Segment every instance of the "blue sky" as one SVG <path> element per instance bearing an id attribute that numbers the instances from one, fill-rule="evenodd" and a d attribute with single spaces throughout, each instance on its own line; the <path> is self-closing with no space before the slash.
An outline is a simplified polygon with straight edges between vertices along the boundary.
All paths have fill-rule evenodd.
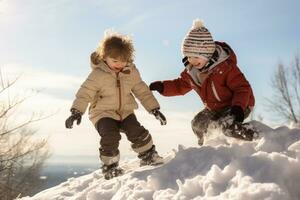
<path id="1" fill-rule="evenodd" d="M 18 65 L 18 72 L 27 74 L 26 84 L 34 88 L 43 88 L 44 93 L 58 100 L 64 101 L 66 105 L 70 105 L 77 89 L 90 71 L 89 62 L 89 55 L 97 46 L 105 29 L 112 28 L 122 33 L 132 35 L 136 50 L 136 63 L 144 79 L 148 83 L 155 80 L 176 79 L 182 70 L 180 46 L 183 38 L 191 26 L 194 18 L 201 18 L 216 40 L 227 42 L 236 51 L 239 66 L 252 85 L 256 98 L 256 115 L 262 115 L 268 122 L 273 120 L 270 113 L 264 109 L 264 99 L 272 94 L 270 83 L 271 76 L 279 60 L 289 65 L 295 55 L 300 53 L 300 42 L 299 1 L 293 0 L 257 0 L 249 1 L 235 0 L 229 1 L 221 0 L 165 1 L 138 1 L 80 0 L 0 0 L 0 65 L 5 71 Z M 156 95 L 161 104 L 162 109 L 167 115 L 172 112 L 186 113 L 196 113 L 203 108 L 200 98 L 193 92 L 184 96 L 169 98 Z M 41 74 L 48 78 L 38 82 L 34 81 Z M 59 108 L 67 112 L 70 108 L 66 106 Z M 56 83 L 56 88 L 52 85 Z"/>
<path id="2" fill-rule="evenodd" d="M 113 28 L 120 32 L 132 35 L 135 43 L 136 51 L 136 62 L 144 79 L 149 83 L 154 80 L 170 79 L 176 78 L 182 69 L 180 47 L 182 39 L 190 27 L 193 19 L 202 18 L 216 40 L 228 42 L 236 52 L 240 67 L 253 86 L 257 101 L 258 109 L 261 110 L 264 95 L 268 96 L 270 92 L 270 76 L 278 61 L 289 62 L 299 50 L 300 38 L 300 28 L 299 15 L 297 9 L 300 4 L 296 1 L 259 1 L 225 1 L 220 0 L 214 1 L 137 1 L 96 1 L 90 0 L 86 1 L 72 0 L 49 1 L 41 0 L 12 0 L 8 1 L 2 0 L 0 4 L 0 25 L 1 29 L 0 42 L 0 49 L 1 55 L 0 66 L 4 66 L 10 63 L 21 63 L 37 68 L 41 68 L 65 74 L 86 75 L 89 71 L 89 55 L 96 47 L 106 28 Z M 185 97 L 166 98 L 160 98 L 164 103 L 163 108 L 170 108 L 191 109 L 197 109 L 201 104 L 197 96 L 189 94 Z M 66 98 L 71 98 L 74 91 L 64 91 Z"/>

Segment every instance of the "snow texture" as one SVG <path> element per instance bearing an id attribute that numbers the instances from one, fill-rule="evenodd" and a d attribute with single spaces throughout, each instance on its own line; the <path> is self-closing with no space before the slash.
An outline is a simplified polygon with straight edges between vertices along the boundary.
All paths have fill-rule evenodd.
<path id="1" fill-rule="evenodd" d="M 121 165 L 126 171 L 125 175 L 109 180 L 105 180 L 100 170 L 78 178 L 72 178 L 65 182 L 57 186 L 41 192 L 32 197 L 25 197 L 21 200 L 38 200 L 55 199 L 60 200 L 64 199 L 73 200 L 107 200 L 126 200 L 143 199 L 148 200 L 153 199 L 162 200 L 166 199 L 183 200 L 200 199 L 211 200 L 254 200 L 258 200 L 262 199 L 269 200 L 296 200 L 300 199 L 300 128 L 295 128 L 291 129 L 284 126 L 274 129 L 253 120 L 252 124 L 262 133 L 260 139 L 252 142 L 242 141 L 235 139 L 226 137 L 218 130 L 210 130 L 208 135 L 206 136 L 204 145 L 197 148 L 186 148 L 180 145 L 177 150 L 173 150 L 165 156 L 166 164 L 154 167 L 150 166 L 138 167 L 139 161 L 136 159 L 121 163 Z"/>

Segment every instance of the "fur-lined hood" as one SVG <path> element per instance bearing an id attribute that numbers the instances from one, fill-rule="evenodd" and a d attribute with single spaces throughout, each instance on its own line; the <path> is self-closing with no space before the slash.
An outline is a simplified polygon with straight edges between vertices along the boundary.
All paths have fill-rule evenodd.
<path id="1" fill-rule="evenodd" d="M 104 71 L 106 72 L 110 72 L 111 74 L 111 72 L 115 73 L 114 71 L 110 69 L 106 63 L 101 59 L 100 58 L 96 52 L 93 52 L 90 57 L 91 67 L 92 69 L 96 69 L 99 68 Z M 124 67 L 121 72 L 128 74 L 129 73 L 134 69 L 137 67 L 132 63 L 128 63 L 127 66 Z"/>

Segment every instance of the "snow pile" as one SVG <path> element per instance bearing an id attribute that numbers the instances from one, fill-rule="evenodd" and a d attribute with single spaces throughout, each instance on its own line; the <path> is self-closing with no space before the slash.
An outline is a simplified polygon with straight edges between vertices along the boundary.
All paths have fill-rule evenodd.
<path id="1" fill-rule="evenodd" d="M 32 197 L 26 197 L 22 200 L 63 199 L 87 199 L 91 200 L 106 199 L 124 200 L 131 199 L 176 199 L 180 200 L 201 199 L 209 199 L 213 200 L 222 199 L 231 199 L 252 200 L 269 199 L 276 200 L 289 199 L 293 200 L 300 199 L 300 129 L 290 129 L 287 127 L 280 127 L 276 129 L 272 129 L 258 122 L 252 122 L 261 132 L 262 138 L 253 142 L 249 142 L 239 141 L 231 138 L 227 138 L 217 131 L 211 133 L 204 146 L 197 148 L 186 148 L 179 146 L 178 150 L 170 153 L 166 157 L 166 164 L 155 167 L 148 166 L 144 167 L 138 167 L 138 160 L 133 160 L 121 163 L 122 167 L 128 172 L 123 176 L 106 181 L 99 170 L 87 175 L 77 178 L 71 178 L 68 181 L 57 186 L 41 192 Z"/>

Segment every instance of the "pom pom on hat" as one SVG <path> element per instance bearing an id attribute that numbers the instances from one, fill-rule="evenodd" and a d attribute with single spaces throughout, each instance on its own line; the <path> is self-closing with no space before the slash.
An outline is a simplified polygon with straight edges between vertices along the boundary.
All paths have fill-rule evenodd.
<path id="1" fill-rule="evenodd" d="M 199 19 L 195 19 L 192 26 L 190 31 L 188 32 L 183 41 L 182 46 L 182 53 L 184 56 L 191 57 L 198 57 L 203 56 L 207 58 L 208 59 L 210 59 L 214 52 L 216 48 L 215 42 L 214 41 L 209 31 L 204 25 L 203 21 Z"/>
<path id="2" fill-rule="evenodd" d="M 193 22 L 192 30 L 193 29 L 198 29 L 204 27 L 204 24 L 202 20 L 200 19 L 195 19 Z"/>

